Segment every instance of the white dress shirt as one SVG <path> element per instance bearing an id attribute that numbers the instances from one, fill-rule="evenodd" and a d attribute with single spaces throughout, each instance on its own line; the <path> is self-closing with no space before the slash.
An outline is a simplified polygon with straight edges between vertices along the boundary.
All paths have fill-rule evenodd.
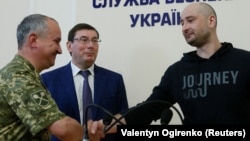
<path id="1" fill-rule="evenodd" d="M 83 122 L 82 120 L 84 115 L 83 112 L 82 94 L 83 88 L 84 77 L 80 74 L 79 75 L 79 71 L 81 71 L 78 67 L 71 62 L 72 75 L 73 75 L 75 89 L 78 103 L 78 105 L 80 113 L 81 125 Z M 89 83 L 91 90 L 92 94 L 92 98 L 94 102 L 94 88 L 93 90 L 94 86 L 94 64 L 89 68 L 88 69 L 91 73 L 88 78 L 89 79 Z"/>

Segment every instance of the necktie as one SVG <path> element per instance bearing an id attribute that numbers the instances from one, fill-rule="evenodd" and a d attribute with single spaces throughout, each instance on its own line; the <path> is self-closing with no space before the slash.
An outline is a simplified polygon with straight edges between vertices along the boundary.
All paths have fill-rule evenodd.
<path id="1" fill-rule="evenodd" d="M 87 106 L 93 103 L 91 91 L 88 80 L 88 75 L 89 77 L 90 71 L 88 70 L 84 71 L 81 71 L 82 76 L 84 77 L 83 90 L 82 98 L 83 108 L 83 123 L 86 124 L 85 121 L 86 123 L 86 118 L 87 116 L 87 120 L 91 118 L 91 108 L 88 108 L 88 111 L 86 111 Z"/>

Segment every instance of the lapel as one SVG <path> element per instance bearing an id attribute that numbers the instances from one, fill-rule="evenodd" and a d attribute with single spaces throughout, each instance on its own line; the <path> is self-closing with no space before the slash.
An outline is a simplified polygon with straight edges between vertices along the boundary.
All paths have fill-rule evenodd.
<path id="1" fill-rule="evenodd" d="M 95 75 L 94 80 L 94 104 L 98 105 L 102 107 L 104 107 L 103 103 L 104 104 L 108 104 L 106 100 L 106 99 L 103 98 L 103 95 L 105 95 L 105 89 L 104 91 L 107 79 L 106 78 L 106 74 L 101 67 L 99 67 L 96 65 L 95 64 L 94 71 Z M 98 116 L 99 110 L 101 109 L 96 108 L 92 108 L 94 109 L 93 112 L 93 116 L 97 116 L 95 118 L 99 117 Z M 101 101 L 105 100 L 104 101 L 104 102 Z"/>
<path id="2" fill-rule="evenodd" d="M 65 69 L 61 70 L 63 71 L 62 74 L 63 74 L 61 83 L 65 83 L 61 86 L 64 86 L 64 88 L 61 88 L 65 90 L 65 92 L 63 93 L 67 94 L 67 99 L 65 100 L 69 100 L 71 104 L 71 110 L 72 108 L 78 121 L 80 121 L 80 117 L 77 98 L 75 88 L 74 82 L 72 74 L 72 71 L 70 63 L 65 66 Z"/>
<path id="3" fill-rule="evenodd" d="M 103 94 L 105 86 L 106 79 L 105 78 L 105 73 L 101 68 L 96 65 L 95 64 L 94 71 L 95 75 L 94 80 L 94 103 L 98 103 L 96 104 L 100 103 L 100 102 L 102 99 Z"/>

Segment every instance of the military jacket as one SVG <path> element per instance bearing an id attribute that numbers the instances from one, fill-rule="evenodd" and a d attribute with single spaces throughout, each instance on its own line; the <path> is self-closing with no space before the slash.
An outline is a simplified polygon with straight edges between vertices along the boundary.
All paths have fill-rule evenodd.
<path id="1" fill-rule="evenodd" d="M 35 70 L 34 66 L 24 58 L 17 54 L 12 61 L 0 70 L 0 135 L 0 141 L 44 141 L 49 140 L 49 134 L 47 128 L 50 124 L 64 117 L 65 116 L 58 108 L 56 104 L 52 98 L 49 92 L 44 86 L 41 81 L 39 73 Z"/>

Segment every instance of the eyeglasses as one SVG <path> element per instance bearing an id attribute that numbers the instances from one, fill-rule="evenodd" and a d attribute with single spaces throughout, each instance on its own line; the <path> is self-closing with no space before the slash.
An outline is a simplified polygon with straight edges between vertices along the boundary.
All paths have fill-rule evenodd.
<path id="1" fill-rule="evenodd" d="M 90 39 L 83 37 L 78 38 L 72 39 L 75 40 L 79 41 L 83 44 L 87 44 L 91 42 L 92 42 L 92 44 L 96 45 L 100 44 L 98 43 L 102 41 L 101 40 L 96 38 L 94 39 Z"/>

